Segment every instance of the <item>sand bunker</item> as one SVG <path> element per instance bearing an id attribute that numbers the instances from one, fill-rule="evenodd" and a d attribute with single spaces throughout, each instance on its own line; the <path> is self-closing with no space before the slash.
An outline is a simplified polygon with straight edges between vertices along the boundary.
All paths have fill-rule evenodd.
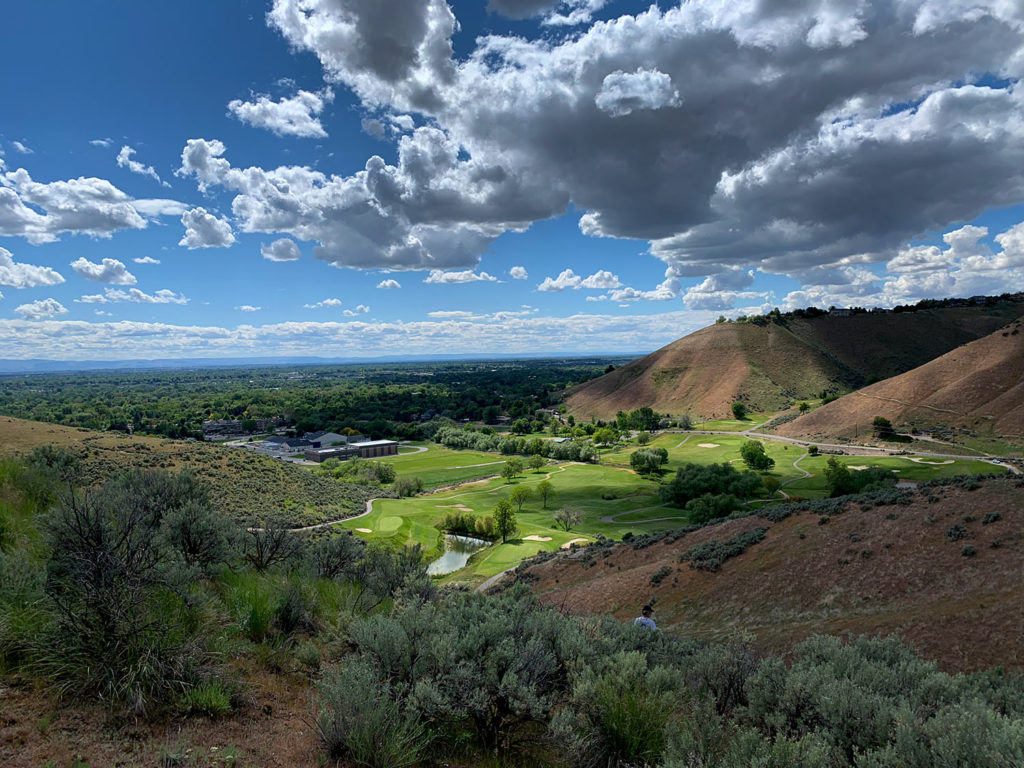
<path id="1" fill-rule="evenodd" d="M 918 463 L 937 466 L 954 464 L 955 460 L 950 459 L 946 460 L 935 460 L 918 457 L 912 457 L 908 460 Z"/>
<path id="2" fill-rule="evenodd" d="M 551 541 L 551 537 L 544 537 L 536 535 L 530 535 L 523 537 L 525 540 L 543 542 Z"/>
<path id="3" fill-rule="evenodd" d="M 573 544 L 580 543 L 584 543 L 588 541 L 587 539 L 583 538 L 575 538 L 561 545 L 561 549 L 569 549 Z"/>
<path id="4" fill-rule="evenodd" d="M 355 528 L 356 531 L 364 533 L 373 533 L 372 529 L 364 528 Z"/>
<path id="5" fill-rule="evenodd" d="M 847 468 L 851 470 L 858 471 L 863 471 L 869 468 L 867 465 L 849 465 Z"/>
<path id="6" fill-rule="evenodd" d="M 709 443 L 701 443 L 697 446 L 703 448 L 716 448 L 721 446 L 719 444 Z"/>

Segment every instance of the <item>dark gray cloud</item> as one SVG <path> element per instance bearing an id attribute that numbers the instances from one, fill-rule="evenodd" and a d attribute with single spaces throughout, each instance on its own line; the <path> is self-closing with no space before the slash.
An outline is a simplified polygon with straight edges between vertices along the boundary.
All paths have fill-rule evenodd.
<path id="1" fill-rule="evenodd" d="M 524 19 L 543 15 L 553 11 L 560 5 L 560 0 L 488 0 L 487 9 L 491 11 L 513 19 Z"/>

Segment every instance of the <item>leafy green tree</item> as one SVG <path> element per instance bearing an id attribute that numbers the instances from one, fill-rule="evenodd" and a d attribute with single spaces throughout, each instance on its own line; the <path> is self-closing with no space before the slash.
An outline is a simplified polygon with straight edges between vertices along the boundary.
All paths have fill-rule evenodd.
<path id="1" fill-rule="evenodd" d="M 533 494 L 529 487 L 523 485 L 519 485 L 512 490 L 508 500 L 515 506 L 518 513 L 521 513 L 524 505 L 532 498 Z"/>
<path id="2" fill-rule="evenodd" d="M 653 449 L 642 449 L 635 452 L 630 456 L 630 462 L 631 468 L 639 474 L 660 474 L 662 465 L 666 463 L 668 459 L 667 450 L 663 448 L 655 448 Z"/>
<path id="3" fill-rule="evenodd" d="M 489 405 L 484 407 L 482 414 L 483 421 L 488 424 L 492 424 L 496 423 L 501 415 L 501 408 L 497 405 Z"/>
<path id="4" fill-rule="evenodd" d="M 642 431 L 637 434 L 637 441 L 638 445 L 645 446 L 650 443 L 652 437 L 650 433 L 645 431 Z"/>
<path id="5" fill-rule="evenodd" d="M 756 440 L 747 440 L 741 446 L 740 451 L 741 457 L 744 463 L 749 469 L 761 472 L 766 472 L 774 467 L 776 461 L 767 455 L 764 444 Z"/>
<path id="6" fill-rule="evenodd" d="M 691 500 L 685 505 L 685 509 L 693 523 L 701 524 L 711 520 L 727 516 L 742 506 L 741 501 L 731 494 L 726 493 L 722 494 L 706 494 Z"/>
<path id="7" fill-rule="evenodd" d="M 600 445 L 609 445 L 615 442 L 617 438 L 616 430 L 610 427 L 602 427 L 595 430 L 593 434 L 593 442 Z"/>
<path id="8" fill-rule="evenodd" d="M 747 407 L 742 401 L 734 401 L 731 406 L 732 413 L 735 419 L 740 420 L 746 419 L 747 415 Z"/>
<path id="9" fill-rule="evenodd" d="M 824 477 L 831 496 L 834 497 L 853 493 L 855 488 L 852 473 L 845 464 L 841 463 L 833 456 L 828 459 L 824 473 Z"/>
<path id="10" fill-rule="evenodd" d="M 536 472 L 540 470 L 546 464 L 544 457 L 537 453 L 533 453 L 528 461 L 529 466 Z"/>
<path id="11" fill-rule="evenodd" d="M 511 483 L 518 473 L 509 459 L 502 467 L 500 473 L 507 483 Z"/>
<path id="12" fill-rule="evenodd" d="M 705 494 L 731 494 L 741 499 L 752 498 L 762 486 L 761 477 L 750 471 L 739 472 L 729 463 L 704 465 L 688 463 L 680 467 L 673 478 L 659 487 L 659 495 L 664 502 L 680 507 L 685 507 L 688 502 Z"/>
<path id="13" fill-rule="evenodd" d="M 553 516 L 555 523 L 563 530 L 567 532 L 582 521 L 582 513 L 578 508 L 567 506 L 556 511 Z"/>
<path id="14" fill-rule="evenodd" d="M 495 528 L 497 533 L 501 536 L 503 544 L 507 542 L 508 538 L 515 535 L 518 529 L 516 519 L 516 514 L 511 503 L 506 499 L 500 499 L 497 504 L 494 512 Z"/>
<path id="15" fill-rule="evenodd" d="M 881 416 L 876 416 L 872 421 L 873 431 L 876 437 L 883 439 L 890 437 L 894 434 L 894 429 L 890 420 Z"/>
<path id="16" fill-rule="evenodd" d="M 554 485 L 548 480 L 546 479 L 539 482 L 536 487 L 536 492 L 542 501 L 542 508 L 546 510 L 548 502 L 555 496 Z"/>
<path id="17" fill-rule="evenodd" d="M 418 476 L 408 476 L 404 475 L 397 478 L 394 482 L 392 489 L 400 498 L 414 496 L 422 492 L 424 485 L 422 478 Z"/>
<path id="18" fill-rule="evenodd" d="M 519 418 L 512 422 L 511 429 L 514 434 L 528 434 L 531 430 L 531 425 L 529 419 L 525 418 Z"/>

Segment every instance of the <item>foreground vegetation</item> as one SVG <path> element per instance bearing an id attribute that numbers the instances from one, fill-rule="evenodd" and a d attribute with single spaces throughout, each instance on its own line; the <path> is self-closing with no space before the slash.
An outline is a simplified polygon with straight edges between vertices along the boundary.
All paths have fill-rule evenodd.
<path id="1" fill-rule="evenodd" d="M 325 758 L 372 766 L 408 766 L 447 763 L 568 766 L 896 766 L 1012 766 L 1024 759 L 1024 690 L 1020 679 L 997 672 L 963 676 L 946 675 L 893 639 L 844 642 L 821 636 L 799 645 L 790 663 L 759 657 L 744 643 L 706 644 L 601 618 L 575 618 L 541 605 L 522 584 L 496 596 L 437 588 L 427 576 L 421 550 L 368 546 L 352 534 L 312 537 L 288 532 L 272 524 L 240 527 L 214 512 L 205 485 L 193 474 L 148 470 L 117 474 L 88 496 L 76 491 L 81 466 L 67 453 L 40 450 L 23 462 L 7 460 L 0 467 L 0 670 L 6 685 L 42 685 L 67 701 L 103 702 L 113 716 L 127 712 L 138 718 L 231 717 L 246 705 L 247 663 L 277 674 L 303 673 L 310 682 L 316 727 Z M 579 467 L 580 471 L 620 472 L 603 467 Z"/>

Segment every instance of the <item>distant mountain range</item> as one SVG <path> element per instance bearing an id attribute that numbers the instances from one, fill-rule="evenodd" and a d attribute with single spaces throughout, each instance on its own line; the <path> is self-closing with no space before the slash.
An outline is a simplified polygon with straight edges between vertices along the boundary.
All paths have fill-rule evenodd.
<path id="1" fill-rule="evenodd" d="M 137 359 L 94 361 L 32 359 L 0 359 L 0 374 L 149 369 L 184 369 L 255 366 L 290 366 L 421 362 L 509 360 L 524 359 L 579 359 L 600 361 L 629 359 L 631 355 L 616 353 L 589 355 L 560 355 L 547 353 L 541 354 L 496 355 L 492 354 L 399 355 L 370 358 L 346 357 L 327 358 L 321 357 L 257 357 L 150 359 Z"/>
<path id="2" fill-rule="evenodd" d="M 822 392 L 842 394 L 879 380 L 905 373 L 970 342 L 986 337 L 1024 314 L 1024 301 L 991 300 L 972 303 L 961 299 L 956 304 L 896 312 L 842 310 L 810 317 L 805 313 L 759 317 L 715 324 L 682 338 L 642 358 L 571 390 L 565 404 L 577 418 L 613 418 L 618 411 L 648 406 L 659 412 L 709 418 L 729 416 L 732 401 L 743 400 L 752 410 L 773 411 L 788 407 L 797 401 L 819 397 Z"/>

